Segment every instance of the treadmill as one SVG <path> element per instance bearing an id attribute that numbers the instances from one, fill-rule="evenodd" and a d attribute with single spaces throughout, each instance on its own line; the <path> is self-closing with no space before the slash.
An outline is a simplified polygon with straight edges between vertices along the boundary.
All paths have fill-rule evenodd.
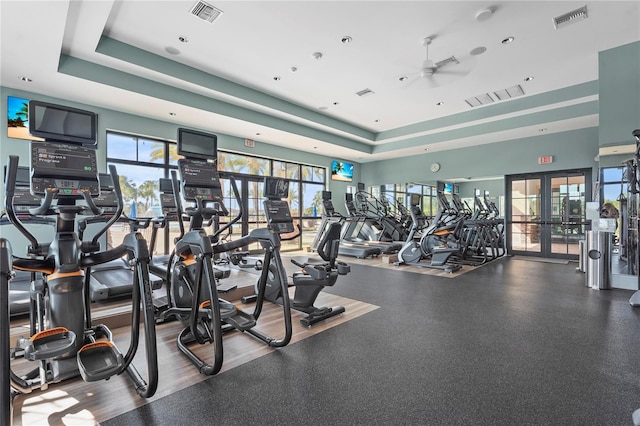
<path id="1" fill-rule="evenodd" d="M 338 222 L 344 227 L 346 218 L 336 212 L 332 203 L 330 191 L 322 191 L 323 203 L 323 217 L 317 233 L 312 243 L 310 250 L 317 251 L 318 245 L 329 228 L 331 223 Z M 341 239 L 339 243 L 339 249 L 338 254 L 362 259 L 369 257 L 379 256 L 382 252 L 382 248 Z"/>
<path id="2" fill-rule="evenodd" d="M 103 264 L 92 266 L 89 275 L 89 293 L 91 302 L 99 302 L 131 295 L 133 287 L 134 276 L 133 271 L 124 257 Z M 100 172 L 99 177 L 101 189 L 99 197 L 94 198 L 95 205 L 104 211 L 104 215 L 92 220 L 86 219 L 80 222 L 79 227 L 82 235 L 90 223 L 102 222 L 110 219 L 117 210 L 117 200 L 111 176 Z M 127 218 L 123 215 L 124 219 L 121 218 L 120 222 L 128 222 L 133 231 L 149 226 L 150 218 L 133 219 Z M 156 289 L 162 286 L 163 279 L 151 271 L 149 275 L 152 289 Z"/>
<path id="3" fill-rule="evenodd" d="M 380 248 L 383 254 L 390 254 L 397 253 L 403 246 L 405 242 L 399 241 L 391 241 L 377 240 L 382 232 L 376 232 L 367 222 L 370 218 L 358 213 L 353 200 L 353 194 L 347 193 L 345 196 L 345 205 L 350 216 L 345 219 L 345 226 L 343 226 L 342 241 L 372 246 Z"/>

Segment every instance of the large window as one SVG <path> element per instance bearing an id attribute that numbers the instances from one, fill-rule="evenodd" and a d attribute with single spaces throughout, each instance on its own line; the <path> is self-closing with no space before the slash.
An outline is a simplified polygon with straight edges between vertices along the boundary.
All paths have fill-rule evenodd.
<path id="1" fill-rule="evenodd" d="M 288 179 L 290 183 L 289 202 L 293 218 L 303 232 L 301 237 L 283 244 L 283 248 L 300 249 L 304 246 L 309 246 L 320 222 L 322 210 L 322 191 L 326 189 L 326 168 L 229 152 L 218 151 L 218 168 L 221 174 L 226 206 L 233 216 L 238 208 L 228 178 L 234 176 L 242 195 L 245 218 L 239 228 L 234 227 L 234 236 L 244 235 L 256 227 L 264 226 L 265 219 L 262 209 L 262 194 L 259 189 L 264 176 L 274 176 Z M 125 214 L 131 217 L 156 217 L 161 215 L 158 184 L 160 178 L 168 178 L 172 169 L 176 170 L 178 157 L 175 142 L 114 132 L 107 132 L 107 164 L 115 164 L 118 171 L 125 204 Z M 172 248 L 174 237 L 178 235 L 178 225 L 173 223 L 163 236 L 159 235 L 154 249 L 155 253 L 168 253 Z M 113 227 L 111 234 L 112 241 L 120 242 L 129 228 L 124 224 Z M 147 230 L 145 236 L 149 241 L 151 230 Z M 228 219 L 222 218 L 223 223 Z"/>

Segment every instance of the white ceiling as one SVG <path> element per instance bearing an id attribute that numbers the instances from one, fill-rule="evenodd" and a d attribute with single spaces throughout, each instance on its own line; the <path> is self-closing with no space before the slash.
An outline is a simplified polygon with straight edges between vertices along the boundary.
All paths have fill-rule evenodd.
<path id="1" fill-rule="evenodd" d="M 463 99 L 520 84 L 528 97 L 598 79 L 598 51 L 640 40 L 640 1 L 496 1 L 206 1 L 224 12 L 213 24 L 188 13 L 196 1 L 0 1 L 1 26 L 1 85 L 249 139 L 364 162 L 473 145 L 534 136 L 543 128 L 550 133 L 599 125 L 597 114 L 588 114 L 546 123 L 532 122 L 513 129 L 490 131 L 431 142 L 419 138 L 470 125 L 450 118 L 473 110 Z M 472 121 L 476 124 L 496 122 L 515 115 L 526 115 L 549 108 L 594 101 L 597 94 L 555 104 L 509 112 L 502 109 Z M 261 113 L 262 120 L 252 120 L 253 114 L 227 114 L 226 108 L 201 108 L 180 96 L 185 91 Z M 445 65 L 431 77 L 419 77 L 426 52 L 421 42 L 427 36 L 433 37 L 428 57 L 437 62 L 454 55 L 461 63 Z M 586 5 L 589 18 L 555 30 L 552 18 Z M 82 78 L 75 72 L 61 72 L 66 55 L 100 67 Z M 136 78 L 125 84 L 119 71 L 156 82 L 157 92 L 138 91 Z M 128 58 L 116 47 L 123 44 L 139 49 Z M 475 20 L 476 14 L 486 8 L 494 13 L 485 21 Z M 477 47 L 486 47 L 486 52 L 475 57 L 468 52 Z M 376 93 L 357 97 L 356 92 L 368 88 Z M 300 125 L 284 126 L 269 116 Z M 500 42 L 510 35 L 516 39 L 508 45 Z M 341 43 L 343 36 L 351 36 L 352 43 Z M 322 52 L 322 59 L 314 59 L 313 52 Z M 179 37 L 188 37 L 188 43 L 179 42 Z M 418 124 L 415 130 L 403 127 Z"/>

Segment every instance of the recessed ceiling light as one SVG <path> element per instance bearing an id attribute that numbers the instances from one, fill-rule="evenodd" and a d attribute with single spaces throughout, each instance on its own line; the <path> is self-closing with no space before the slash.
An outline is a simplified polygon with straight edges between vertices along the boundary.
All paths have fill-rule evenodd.
<path id="1" fill-rule="evenodd" d="M 539 132 L 543 132 L 547 131 L 547 128 L 542 128 L 538 129 Z"/>
<path id="2" fill-rule="evenodd" d="M 480 55 L 486 52 L 487 48 L 483 46 L 480 46 L 475 48 L 470 51 L 470 55 L 475 56 Z"/>
<path id="3" fill-rule="evenodd" d="M 524 80 L 525 82 L 529 82 L 533 80 L 535 78 L 532 76 L 527 76 L 529 77 L 525 77 Z"/>
<path id="4" fill-rule="evenodd" d="M 180 52 L 177 48 L 169 46 L 167 46 L 166 48 L 165 46 L 165 51 L 170 54 L 175 55 L 181 54 L 180 53 Z"/>
<path id="5" fill-rule="evenodd" d="M 189 38 L 185 36 L 180 36 L 179 35 L 178 40 L 183 43 L 187 43 L 189 42 Z"/>
<path id="6" fill-rule="evenodd" d="M 403 82 L 409 79 L 408 78 L 407 76 L 403 76 L 399 78 L 399 81 Z"/>
<path id="7" fill-rule="evenodd" d="M 348 44 L 352 41 L 352 37 L 350 36 L 344 36 L 341 38 L 341 42 L 344 44 Z"/>
<path id="8" fill-rule="evenodd" d="M 256 136 L 260 136 L 262 134 L 260 132 L 256 132 Z"/>
<path id="9" fill-rule="evenodd" d="M 375 119 L 375 120 L 373 121 L 377 123 L 381 121 L 379 119 Z"/>
<path id="10" fill-rule="evenodd" d="M 291 68 L 290 66 L 290 70 L 291 72 L 295 72 L 299 69 L 297 67 L 293 66 Z"/>
<path id="11" fill-rule="evenodd" d="M 501 44 L 509 44 L 511 43 L 516 39 L 512 36 L 508 36 L 510 37 L 507 37 L 502 40 L 501 39 Z"/>
<path id="12" fill-rule="evenodd" d="M 26 82 L 32 82 L 32 79 L 28 77 L 24 76 L 20 76 L 18 77 L 21 81 Z"/>
<path id="13" fill-rule="evenodd" d="M 436 103 L 437 106 L 441 106 L 444 105 L 444 102 L 441 101 Z"/>
<path id="14" fill-rule="evenodd" d="M 279 76 L 274 76 L 273 79 L 275 81 L 280 81 L 281 79 L 281 77 Z"/>
<path id="15" fill-rule="evenodd" d="M 169 112 L 169 115 L 171 116 L 175 116 L 178 115 L 174 112 Z"/>
<path id="16" fill-rule="evenodd" d="M 339 105 L 339 102 L 333 102 L 334 107 L 335 106 Z"/>
<path id="17" fill-rule="evenodd" d="M 320 52 L 314 52 L 312 55 L 313 58 L 317 60 L 320 60 L 323 56 L 324 55 Z"/>

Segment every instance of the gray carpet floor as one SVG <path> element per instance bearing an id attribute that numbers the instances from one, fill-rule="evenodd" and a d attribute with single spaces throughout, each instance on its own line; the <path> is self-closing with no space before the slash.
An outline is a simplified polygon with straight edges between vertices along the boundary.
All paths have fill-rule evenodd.
<path id="1" fill-rule="evenodd" d="M 184 390 L 102 423 L 106 426 L 211 424 L 222 425 L 276 424 L 431 425 L 630 425 L 632 412 L 640 406 L 640 308 L 631 308 L 627 302 L 632 292 L 621 290 L 597 291 L 583 287 L 584 276 L 572 265 L 519 261 L 505 257 L 453 279 L 408 273 L 406 267 L 393 271 L 353 264 L 351 273 L 327 291 L 381 306 L 375 311 L 192 386 Z"/>

